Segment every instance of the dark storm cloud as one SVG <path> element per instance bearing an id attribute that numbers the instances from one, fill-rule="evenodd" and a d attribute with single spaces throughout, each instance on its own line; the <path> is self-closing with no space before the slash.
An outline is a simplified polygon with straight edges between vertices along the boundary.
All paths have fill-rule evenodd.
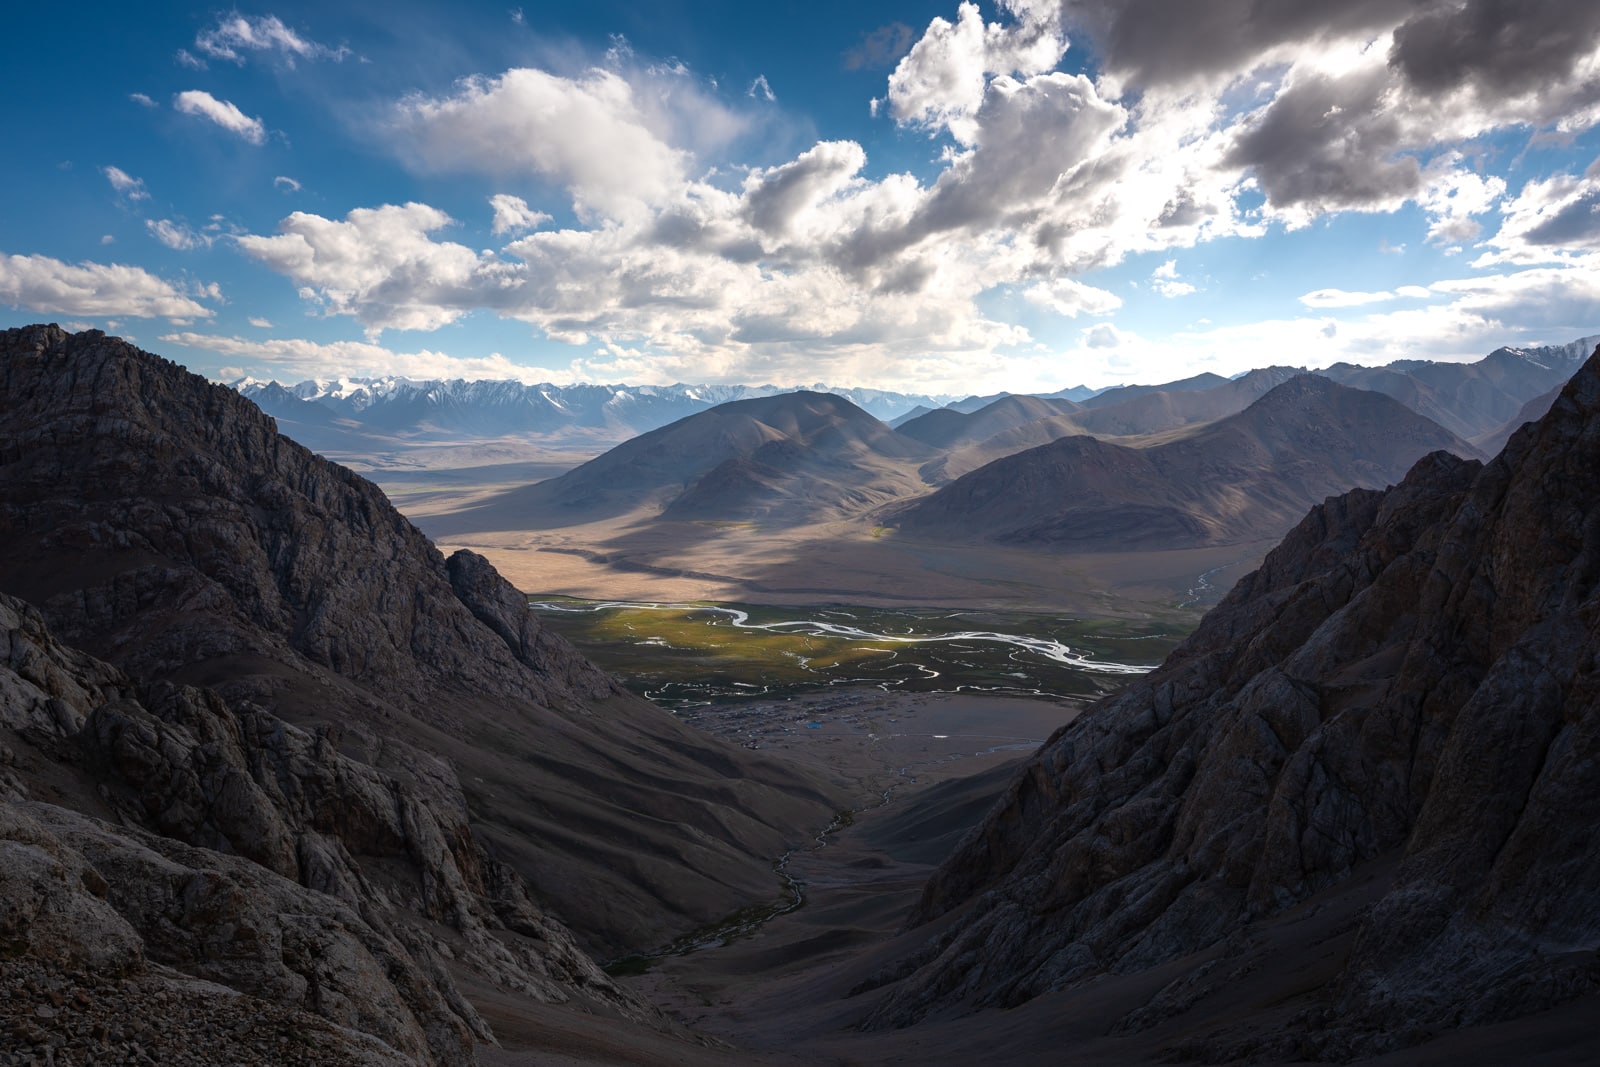
<path id="1" fill-rule="evenodd" d="M 1106 68 L 1139 87 L 1178 84 L 1203 76 L 1235 73 L 1252 66 L 1257 56 L 1285 43 L 1310 44 L 1334 36 L 1387 29 L 1417 9 L 1417 0 L 1336 0 L 1330 3 L 1313 0 L 1065 0 L 1064 9 L 1069 25 L 1085 28 L 1095 41 Z"/>
<path id="2" fill-rule="evenodd" d="M 1469 83 L 1486 97 L 1502 94 L 1523 95 L 1549 85 L 1563 83 L 1572 75 L 1576 61 L 1591 52 L 1600 29 L 1600 4 L 1592 0 L 1467 0 L 1435 6 L 1405 21 L 1396 29 L 1389 57 L 1391 65 L 1416 89 L 1430 93 L 1449 91 Z"/>
<path id="3" fill-rule="evenodd" d="M 1283 92 L 1240 136 L 1225 160 L 1229 166 L 1252 169 L 1270 202 L 1276 207 L 1303 206 L 1323 209 L 1348 208 L 1393 202 L 1415 193 L 1421 187 L 1421 166 L 1415 158 L 1395 155 L 1406 137 L 1405 122 L 1396 111 L 1378 106 L 1388 86 L 1388 71 L 1377 68 L 1342 77 L 1314 76 L 1305 78 Z"/>
<path id="4" fill-rule="evenodd" d="M 1594 247 L 1600 244 L 1600 187 L 1582 194 L 1526 233 L 1525 239 L 1529 244 L 1545 246 Z"/>
<path id="5" fill-rule="evenodd" d="M 915 37 L 913 29 L 904 23 L 896 21 L 878 28 L 865 36 L 859 44 L 844 53 L 843 64 L 846 70 L 886 69 L 891 67 L 910 50 Z"/>

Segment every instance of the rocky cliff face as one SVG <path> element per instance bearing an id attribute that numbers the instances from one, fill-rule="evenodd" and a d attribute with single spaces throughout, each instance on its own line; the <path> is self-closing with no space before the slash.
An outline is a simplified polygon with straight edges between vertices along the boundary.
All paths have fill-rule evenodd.
<path id="1" fill-rule="evenodd" d="M 0 333 L 0 588 L 27 600 L 0 599 L 0 787 L 8 804 L 0 844 L 29 856 L 0 925 L 0 955 L 79 974 L 104 942 L 133 982 L 128 997 L 176 996 L 167 968 L 352 1031 L 350 1056 L 457 1063 L 490 1034 L 448 973 L 461 970 L 508 992 L 658 1022 L 660 1017 L 608 981 L 546 905 L 574 924 L 585 948 L 608 954 L 647 947 L 780 891 L 769 861 L 837 808 L 826 786 L 702 737 L 625 692 L 528 613 L 524 599 L 481 558 L 465 552 L 446 560 L 365 481 L 285 440 L 249 402 L 111 337 L 34 327 Z M 48 930 L 60 933 L 66 960 L 41 957 Z M 193 1005 L 198 1026 L 208 1017 L 211 987 Z"/>
<path id="2" fill-rule="evenodd" d="M 1038 995 L 1201 956 L 1246 968 L 1284 966 L 1266 955 L 1239 963 L 1256 925 L 1368 877 L 1380 888 L 1336 962 L 1318 982 L 1284 992 L 1299 1014 L 1215 1035 L 1185 1050 L 1208 1057 L 1337 1058 L 1385 1051 L 1441 1030 L 1517 1017 L 1600 991 L 1600 855 L 1592 846 L 1600 789 L 1600 349 L 1538 423 L 1521 430 L 1487 466 L 1436 452 L 1388 492 L 1358 490 L 1316 507 L 1254 573 L 1243 580 L 1162 668 L 1108 699 L 1047 742 L 997 806 L 926 887 L 912 924 L 932 924 L 925 948 L 868 984 L 894 987 L 873 1016 L 876 1025 L 902 1025 L 936 1012 L 1018 1004 Z M 1177 980 L 1116 1027 L 1137 1029 L 1192 1002 L 1229 973 L 1213 961 Z"/>

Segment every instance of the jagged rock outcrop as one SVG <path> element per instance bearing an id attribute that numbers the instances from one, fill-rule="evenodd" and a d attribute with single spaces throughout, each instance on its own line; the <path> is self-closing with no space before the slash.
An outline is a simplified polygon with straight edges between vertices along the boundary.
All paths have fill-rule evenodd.
<path id="1" fill-rule="evenodd" d="M 450 975 L 467 972 L 504 992 L 666 1026 L 665 1019 L 608 980 L 589 956 L 648 948 L 781 891 L 770 860 L 824 824 L 838 806 L 830 787 L 774 761 L 711 741 L 625 691 L 527 612 L 525 600 L 480 557 L 463 551 L 447 561 L 368 483 L 276 434 L 272 421 L 237 395 L 111 337 L 33 326 L 0 333 L 0 589 L 25 598 L 0 597 L 0 793 L 20 830 L 7 838 L 58 857 L 28 882 L 43 886 L 64 871 L 97 870 L 98 899 L 124 923 L 90 922 L 135 938 L 130 967 L 175 969 L 367 1036 L 354 1040 L 418 1062 L 463 1063 L 490 1033 Z M 63 968 L 22 941 L 18 966 Z M 304 917 L 303 929 L 271 918 L 278 913 Z"/>
<path id="2" fill-rule="evenodd" d="M 155 963 L 369 1036 L 395 1056 L 418 1062 L 466 1063 L 474 1040 L 493 1040 L 489 1030 L 442 970 L 443 959 L 455 959 L 501 986 L 548 1004 L 579 1000 L 638 1021 L 659 1021 L 653 1010 L 621 990 L 579 949 L 566 930 L 535 907 L 515 875 L 475 851 L 461 795 L 425 798 L 414 787 L 337 752 L 324 734 L 311 734 L 250 706 L 234 709 L 213 692 L 164 682 L 141 686 L 114 668 L 56 642 L 31 606 L 0 594 L 0 851 L 6 852 L 0 955 L 64 972 L 145 972 Z M 438 759 L 427 776 L 442 793 L 454 784 L 448 768 Z"/>
<path id="3" fill-rule="evenodd" d="M 903 1025 L 934 1012 L 1015 1005 L 1041 994 L 1154 967 L 1243 938 L 1257 923 L 1370 875 L 1381 888 L 1328 981 L 1299 994 L 1300 1013 L 1221 1032 L 1184 1050 L 1213 1060 L 1339 1058 L 1384 1052 L 1446 1029 L 1510 1019 L 1600 991 L 1600 858 L 1591 841 L 1600 803 L 1600 348 L 1539 422 L 1521 430 L 1490 464 L 1434 453 L 1388 492 L 1358 490 L 1320 505 L 1220 604 L 1163 667 L 1100 704 L 1046 742 L 989 815 L 926 886 L 912 924 L 938 923 L 924 948 L 867 984 L 895 986 L 873 1015 L 874 1025 Z M 1174 983 L 1118 1027 L 1135 1029 L 1195 998 L 1200 971 Z"/>

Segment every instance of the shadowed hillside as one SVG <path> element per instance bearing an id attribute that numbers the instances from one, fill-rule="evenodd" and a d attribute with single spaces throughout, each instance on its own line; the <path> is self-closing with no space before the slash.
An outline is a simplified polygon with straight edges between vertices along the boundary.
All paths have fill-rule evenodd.
<path id="1" fill-rule="evenodd" d="M 1184 547 L 1231 543 L 1276 535 L 1291 526 L 1310 504 L 1355 485 L 1387 485 L 1421 455 L 1442 448 L 1473 456 L 1471 446 L 1381 394 L 1348 389 L 1316 376 L 1302 375 L 1274 388 L 1244 411 L 1161 445 L 1139 450 L 1083 436 L 1069 437 L 989 463 L 895 513 L 892 519 L 907 536 L 1091 549 Z"/>
<path id="2" fill-rule="evenodd" d="M 1539 422 L 1520 431 L 1488 465 L 1436 452 L 1388 491 L 1356 490 L 1317 506 L 1161 667 L 1056 733 L 1013 781 L 1005 796 L 926 886 L 912 922 L 930 926 L 921 948 L 861 987 L 890 990 L 873 1015 L 877 1026 L 1023 1003 L 1052 991 L 1082 989 L 1116 974 L 1161 973 L 1166 984 L 1125 1017 L 1106 1020 L 1112 1034 L 1136 1035 L 1200 1004 L 1228 1004 L 1227 991 L 1247 974 L 1279 975 L 1271 1007 L 1248 1018 L 1235 1002 L 1174 1051 L 1207 1061 L 1345 1059 L 1402 1049 L 1450 1030 L 1529 1016 L 1564 1004 L 1593 1004 L 1600 989 L 1600 876 L 1590 830 L 1600 813 L 1600 680 L 1591 651 L 1600 643 L 1600 348 Z M 1319 962 L 1275 950 L 1285 932 L 1325 911 L 1346 914 L 1313 944 Z"/>

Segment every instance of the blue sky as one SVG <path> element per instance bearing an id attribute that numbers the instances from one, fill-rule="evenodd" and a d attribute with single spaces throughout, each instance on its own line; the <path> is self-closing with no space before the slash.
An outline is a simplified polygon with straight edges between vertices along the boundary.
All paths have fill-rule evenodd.
<path id="1" fill-rule="evenodd" d="M 1331 6 L 1241 0 L 1006 0 L 1002 3 L 609 3 L 582 5 L 270 4 L 259 7 L 13 5 L 0 19 L 10 42 L 1 125 L 13 152 L 0 179 L 0 313 L 8 326 L 43 320 L 119 333 L 212 377 L 446 376 L 537 381 L 814 383 L 963 393 L 1156 380 L 1265 365 L 1477 358 L 1498 345 L 1563 342 L 1600 331 L 1600 10 L 1591 0 L 1354 0 Z"/>

